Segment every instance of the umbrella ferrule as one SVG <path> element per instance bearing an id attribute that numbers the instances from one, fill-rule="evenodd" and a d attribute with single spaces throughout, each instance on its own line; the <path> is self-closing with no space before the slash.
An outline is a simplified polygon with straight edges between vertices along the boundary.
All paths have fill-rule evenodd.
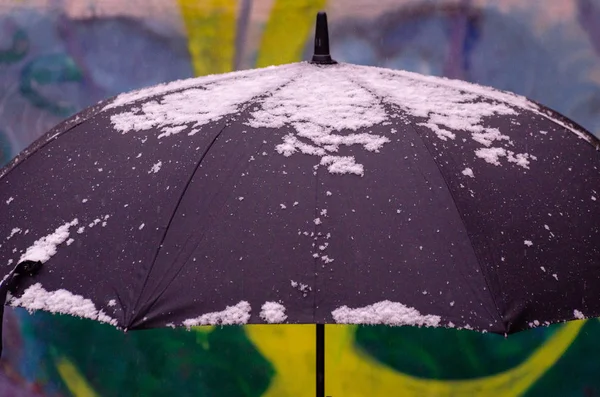
<path id="1" fill-rule="evenodd" d="M 325 12 L 318 12 L 316 19 L 316 23 L 314 43 L 314 53 L 310 63 L 322 65 L 337 64 L 337 62 L 331 58 L 329 46 L 329 38 L 328 31 L 327 16 Z"/>

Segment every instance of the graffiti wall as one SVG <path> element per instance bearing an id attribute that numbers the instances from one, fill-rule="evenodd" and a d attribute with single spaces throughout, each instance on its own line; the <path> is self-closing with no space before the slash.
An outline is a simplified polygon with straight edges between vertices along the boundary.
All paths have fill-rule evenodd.
<path id="1" fill-rule="evenodd" d="M 175 79 L 298 61 L 310 57 L 314 14 L 322 8 L 329 13 L 332 54 L 336 60 L 458 78 L 522 94 L 559 111 L 600 137 L 600 0 L 378 0 L 45 0 L 0 0 L 0 166 L 62 119 L 95 102 L 122 92 Z M 109 326 L 65 316 L 7 310 L 4 320 L 4 353 L 0 363 L 0 396 L 193 396 L 298 397 L 314 395 L 315 328 L 308 326 L 197 327 L 191 331 L 167 329 L 122 333 Z M 326 394 L 336 396 L 600 396 L 600 322 L 589 320 L 536 329 L 507 338 L 467 331 L 377 327 L 327 326 Z"/>

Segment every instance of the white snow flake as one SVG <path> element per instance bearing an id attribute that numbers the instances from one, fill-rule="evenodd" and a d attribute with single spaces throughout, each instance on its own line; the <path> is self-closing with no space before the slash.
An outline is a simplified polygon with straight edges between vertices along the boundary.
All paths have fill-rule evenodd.
<path id="1" fill-rule="evenodd" d="M 148 173 L 158 173 L 160 170 L 162 166 L 162 162 L 160 161 L 158 161 L 158 162 L 154 164 Z"/>
<path id="2" fill-rule="evenodd" d="M 309 285 L 294 281 L 295 280 L 290 280 L 290 283 L 292 287 L 297 289 L 301 292 L 302 292 L 305 298 L 312 289 Z"/>
<path id="3" fill-rule="evenodd" d="M 285 307 L 281 303 L 273 302 L 265 302 L 262 306 L 260 314 L 261 318 L 268 323 L 283 323 L 287 319 L 287 315 L 285 313 Z"/>
<path id="4" fill-rule="evenodd" d="M 474 178 L 474 174 L 471 168 L 465 168 L 462 172 L 463 175 L 468 176 L 472 178 Z"/>

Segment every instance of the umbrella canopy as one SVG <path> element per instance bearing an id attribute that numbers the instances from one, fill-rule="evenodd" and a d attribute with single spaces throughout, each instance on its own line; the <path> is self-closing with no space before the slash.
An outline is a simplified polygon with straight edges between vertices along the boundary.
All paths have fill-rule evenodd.
<path id="1" fill-rule="evenodd" d="M 313 61 L 174 82 L 118 96 L 88 109 L 48 132 L 0 172 L 0 252 L 6 276 L 17 263 L 22 265 L 2 284 L 11 305 L 88 317 L 126 329 L 213 324 L 278 323 L 348 323 L 458 327 L 498 333 L 509 333 L 555 322 L 600 315 L 600 148 L 599 140 L 560 115 L 523 97 L 472 84 L 400 71 L 333 63 L 326 47 Z M 34 276 L 15 282 L 14 274 L 32 273 L 43 264 Z"/>

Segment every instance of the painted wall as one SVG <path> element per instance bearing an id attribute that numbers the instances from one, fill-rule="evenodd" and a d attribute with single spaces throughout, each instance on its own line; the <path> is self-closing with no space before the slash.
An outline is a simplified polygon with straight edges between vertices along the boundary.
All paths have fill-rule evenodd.
<path id="1" fill-rule="evenodd" d="M 461 1 L 389 0 L 147 0 L 0 0 L 0 165 L 4 163 L 63 118 L 99 100 L 126 91 L 169 80 L 297 61 L 309 57 L 314 15 L 319 8 L 328 10 L 333 56 L 340 61 L 402 69 L 463 79 L 526 95 L 561 112 L 600 136 L 600 0 L 483 0 Z M 265 396 L 314 396 L 314 329 L 309 326 L 259 326 L 142 331 L 123 334 L 108 326 L 69 317 L 7 309 L 4 322 L 5 350 L 0 365 L 0 396 Z M 329 326 L 327 330 L 327 394 L 334 396 L 600 396 L 600 322 L 588 320 L 528 331 L 508 338 L 462 331 L 403 328 Z"/>

